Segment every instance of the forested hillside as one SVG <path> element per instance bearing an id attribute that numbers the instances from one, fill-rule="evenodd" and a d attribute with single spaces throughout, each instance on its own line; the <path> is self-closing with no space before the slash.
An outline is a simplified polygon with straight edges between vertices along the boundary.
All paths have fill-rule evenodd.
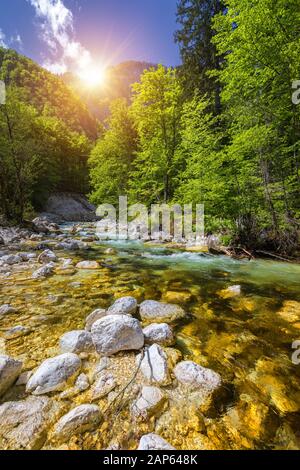
<path id="1" fill-rule="evenodd" d="M 113 103 L 108 129 L 101 137 L 91 155 L 92 200 L 96 203 L 108 200 L 116 201 L 119 194 L 128 194 L 132 202 L 183 202 L 205 203 L 206 230 L 220 233 L 234 244 L 254 248 L 266 248 L 288 253 L 296 249 L 299 232 L 300 199 L 299 182 L 300 106 L 292 103 L 292 83 L 300 77 L 300 14 L 297 0 L 257 0 L 253 2 L 246 0 L 228 0 L 224 2 L 208 0 L 181 0 L 178 5 L 178 31 L 175 36 L 181 51 L 183 65 L 179 70 L 171 69 L 167 70 L 162 66 L 144 72 L 140 83 L 133 86 L 133 102 L 128 106 L 124 100 Z"/>
<path id="2" fill-rule="evenodd" d="M 0 202 L 1 212 L 9 219 L 20 221 L 31 214 L 34 209 L 39 209 L 49 194 L 55 190 L 88 192 L 88 182 L 87 159 L 93 142 L 97 136 L 98 123 L 82 102 L 65 84 L 60 78 L 48 72 L 30 60 L 11 50 L 0 48 L 0 79 L 5 81 L 7 93 L 6 105 L 0 108 Z"/>

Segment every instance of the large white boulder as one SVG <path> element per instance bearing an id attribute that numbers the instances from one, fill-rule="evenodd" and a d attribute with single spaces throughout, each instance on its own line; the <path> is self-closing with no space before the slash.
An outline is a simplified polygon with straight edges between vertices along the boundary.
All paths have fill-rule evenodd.
<path id="1" fill-rule="evenodd" d="M 134 297 L 128 296 L 127 297 L 123 297 L 116 300 L 113 305 L 110 306 L 107 311 L 107 314 L 111 315 L 116 314 L 122 314 L 133 315 L 136 313 L 138 304 L 137 305 L 137 301 Z"/>
<path id="2" fill-rule="evenodd" d="M 73 409 L 61 418 L 55 426 L 54 431 L 54 436 L 57 440 L 65 442 L 69 440 L 71 436 L 89 431 L 93 431 L 98 427 L 100 423 L 102 418 L 99 406 L 88 404 L 83 404 Z"/>
<path id="3" fill-rule="evenodd" d="M 153 433 L 151 433 L 141 437 L 138 448 L 138 450 L 145 450 L 149 451 L 150 450 L 175 450 L 175 448 L 171 446 L 168 442 L 158 435 Z"/>
<path id="4" fill-rule="evenodd" d="M 140 355 L 137 356 L 136 361 L 137 364 L 140 364 L 140 370 L 150 383 L 158 383 L 163 385 L 169 383 L 170 380 L 168 368 L 167 357 L 161 346 L 154 344 L 145 350 L 144 356 L 142 360 Z"/>
<path id="5" fill-rule="evenodd" d="M 140 306 L 140 315 L 142 320 L 146 322 L 169 323 L 182 319 L 186 317 L 186 313 L 179 305 L 159 302 L 152 300 L 147 300 L 142 302 Z"/>
<path id="6" fill-rule="evenodd" d="M 91 330 L 93 342 L 97 352 L 102 355 L 110 356 L 120 351 L 133 350 L 138 350 L 142 348 L 144 344 L 144 335 L 139 321 L 127 315 L 107 315 L 94 323 Z"/>
<path id="7" fill-rule="evenodd" d="M 81 366 L 81 359 L 75 354 L 71 353 L 67 353 L 45 360 L 33 374 L 29 380 L 26 387 L 26 391 L 35 395 L 45 394 L 56 391 L 60 391 L 64 389 L 69 381 L 74 377 L 74 380 L 79 373 Z"/>
<path id="8" fill-rule="evenodd" d="M 91 333 L 85 330 L 76 330 L 65 333 L 59 340 L 60 349 L 62 353 L 70 352 L 73 353 L 90 352 L 94 350 L 94 348 Z"/>
<path id="9" fill-rule="evenodd" d="M 20 375 L 22 367 L 22 362 L 5 355 L 0 355 L 0 396 L 2 395 L 10 388 Z"/>

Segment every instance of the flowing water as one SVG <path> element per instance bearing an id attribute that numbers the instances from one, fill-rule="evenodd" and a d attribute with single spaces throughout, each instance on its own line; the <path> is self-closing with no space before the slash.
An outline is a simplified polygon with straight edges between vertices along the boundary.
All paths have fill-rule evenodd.
<path id="1" fill-rule="evenodd" d="M 32 270 L 20 269 L 7 278 L 1 277 L 0 304 L 9 303 L 20 310 L 18 315 L 9 315 L 0 319 L 1 337 L 0 348 L 4 353 L 23 359 L 26 370 L 35 367 L 44 359 L 57 354 L 58 339 L 64 332 L 83 328 L 85 318 L 93 309 L 108 306 L 118 297 L 132 295 L 140 302 L 148 298 L 181 304 L 189 313 L 188 319 L 176 327 L 177 347 L 186 359 L 193 360 L 218 372 L 222 377 L 225 391 L 212 408 L 199 417 L 196 411 L 181 420 L 180 412 L 169 429 L 162 422 L 160 431 L 166 439 L 179 448 L 239 449 L 244 448 L 300 448 L 300 366 L 292 363 L 292 343 L 300 338 L 300 265 L 262 260 L 234 260 L 227 257 L 182 251 L 138 242 L 101 242 L 91 244 L 92 250 L 73 253 L 60 252 L 60 256 L 75 260 L 92 259 L 101 262 L 101 268 L 94 271 L 73 270 L 57 271 L 55 275 L 43 280 L 31 280 Z M 17 324 L 28 327 L 23 336 L 12 338 L 7 337 L 7 329 Z M 231 286 L 240 286 L 240 290 L 228 291 Z M 109 246 L 115 250 L 109 254 L 105 253 Z M 87 233 L 81 232 L 83 239 Z"/>

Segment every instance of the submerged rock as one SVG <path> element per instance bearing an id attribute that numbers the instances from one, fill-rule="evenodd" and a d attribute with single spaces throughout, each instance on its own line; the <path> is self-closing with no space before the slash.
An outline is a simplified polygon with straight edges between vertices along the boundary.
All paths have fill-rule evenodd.
<path id="1" fill-rule="evenodd" d="M 22 366 L 22 362 L 5 355 L 0 355 L 0 397 L 12 386 L 19 376 L 21 372 Z"/>
<path id="2" fill-rule="evenodd" d="M 143 331 L 145 338 L 145 342 L 149 344 L 154 344 L 154 343 L 162 345 L 167 346 L 174 344 L 175 339 L 172 330 L 168 324 L 164 323 L 155 323 L 147 326 Z"/>
<path id="3" fill-rule="evenodd" d="M 166 355 L 162 348 L 158 344 L 154 344 L 145 350 L 144 356 L 141 362 L 140 361 L 141 357 L 139 354 L 136 359 L 136 363 L 140 365 L 140 370 L 150 383 L 155 383 L 166 384 L 170 382 L 167 359 Z"/>
<path id="4" fill-rule="evenodd" d="M 53 274 L 55 265 L 51 262 L 43 266 L 37 270 L 32 274 L 32 278 L 35 279 L 39 279 L 45 277 L 47 277 Z"/>
<path id="5" fill-rule="evenodd" d="M 4 337 L 9 340 L 12 339 L 27 335 L 32 332 L 31 328 L 20 325 L 16 325 L 16 326 L 6 330 L 4 334 Z"/>
<path id="6" fill-rule="evenodd" d="M 54 429 L 54 438 L 60 441 L 65 442 L 69 440 L 71 436 L 89 431 L 93 431 L 98 427 L 100 423 L 102 418 L 99 406 L 87 404 L 83 404 L 73 409 L 59 420 Z"/>
<path id="7" fill-rule="evenodd" d="M 91 334 L 85 330 L 76 330 L 65 333 L 59 340 L 60 349 L 62 353 L 70 352 L 72 353 L 91 352 L 94 348 Z"/>
<path id="8" fill-rule="evenodd" d="M 107 248 L 104 252 L 105 254 L 110 255 L 115 255 L 117 253 L 115 249 L 113 248 Z"/>
<path id="9" fill-rule="evenodd" d="M 53 420 L 58 410 L 58 406 L 46 397 L 30 397 L 25 400 L 14 402 L 7 402 L 0 406 L 0 435 L 2 443 L 1 448 L 13 450 L 39 450 L 43 445 L 47 437 L 47 431 Z"/>
<path id="10" fill-rule="evenodd" d="M 46 360 L 39 366 L 27 383 L 26 391 L 35 395 L 39 395 L 62 390 L 66 387 L 68 381 L 74 377 L 75 378 L 79 371 L 81 366 L 81 361 L 79 357 L 72 353 L 67 353 Z"/>
<path id="11" fill-rule="evenodd" d="M 180 383 L 189 387 L 192 389 L 196 389 L 200 388 L 208 392 L 212 392 L 221 386 L 221 378 L 219 374 L 210 369 L 205 368 L 191 361 L 181 361 L 174 369 L 174 374 L 177 379 Z"/>
<path id="12" fill-rule="evenodd" d="M 160 302 L 155 301 L 151 300 L 148 300 L 141 303 L 140 308 L 140 315 L 143 321 L 150 322 L 160 322 L 171 323 L 177 320 L 182 319 L 186 317 L 186 313 L 179 305 Z"/>
<path id="13" fill-rule="evenodd" d="M 283 304 L 282 308 L 278 311 L 278 316 L 282 318 L 284 320 L 289 323 L 293 323 L 299 321 L 300 319 L 300 302 L 294 301 L 284 301 Z"/>
<path id="14" fill-rule="evenodd" d="M 64 241 L 63 241 L 58 244 L 57 247 L 59 249 L 67 250 L 71 251 L 75 251 L 88 248 L 88 245 L 85 243 L 78 240 L 69 239 Z"/>
<path id="15" fill-rule="evenodd" d="M 113 305 L 108 308 L 107 313 L 109 315 L 123 314 L 126 315 L 133 315 L 136 313 L 137 309 L 137 300 L 133 297 L 127 296 L 129 297 L 123 297 L 116 300 Z"/>
<path id="16" fill-rule="evenodd" d="M 134 417 L 140 417 L 146 419 L 157 414 L 162 411 L 163 407 L 167 403 L 167 399 L 161 390 L 157 387 L 148 386 L 144 386 L 139 397 L 133 404 L 131 408 L 131 412 Z"/>
<path id="17" fill-rule="evenodd" d="M 106 315 L 106 310 L 104 309 L 97 309 L 87 316 L 86 321 L 85 328 L 87 331 L 91 331 L 92 325 L 98 320 L 102 318 Z"/>
<path id="18" fill-rule="evenodd" d="M 102 355 L 112 355 L 120 351 L 133 350 L 138 350 L 142 348 L 144 344 L 144 336 L 139 321 L 127 315 L 107 315 L 93 324 L 91 330 L 93 342 L 98 353 Z"/>
<path id="19" fill-rule="evenodd" d="M 170 303 L 176 303 L 185 304 L 189 303 L 192 299 L 193 296 L 192 296 L 191 292 L 185 291 L 168 291 L 164 293 L 163 297 L 163 301 Z"/>
<path id="20" fill-rule="evenodd" d="M 98 262 L 96 261 L 82 261 L 78 263 L 77 263 L 76 267 L 77 269 L 81 269 L 92 270 L 99 269 L 100 266 Z"/>
<path id="21" fill-rule="evenodd" d="M 219 292 L 219 296 L 224 299 L 227 299 L 239 296 L 240 294 L 241 296 L 241 286 L 239 285 L 234 285 L 222 290 Z"/>
<path id="22" fill-rule="evenodd" d="M 15 308 L 8 304 L 3 304 L 5 305 L 0 306 L 0 317 L 8 314 L 12 314 L 17 313 L 17 310 Z"/>
<path id="23" fill-rule="evenodd" d="M 175 450 L 175 448 L 171 446 L 168 442 L 158 435 L 153 433 L 151 433 L 141 437 L 138 448 L 138 450 Z"/>

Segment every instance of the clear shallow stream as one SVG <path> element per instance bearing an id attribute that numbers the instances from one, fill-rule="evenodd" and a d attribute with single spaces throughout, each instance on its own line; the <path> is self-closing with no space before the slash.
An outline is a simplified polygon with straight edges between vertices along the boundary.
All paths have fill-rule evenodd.
<path id="1" fill-rule="evenodd" d="M 71 270 L 57 272 L 54 276 L 38 281 L 31 279 L 32 270 L 15 271 L 9 278 L 0 277 L 0 304 L 9 303 L 20 310 L 18 315 L 9 315 L 0 319 L 0 349 L 5 353 L 22 359 L 27 369 L 35 368 L 43 359 L 57 354 L 58 339 L 64 332 L 83 328 L 85 318 L 93 309 L 108 306 L 118 297 L 132 294 L 140 302 L 148 298 L 181 304 L 190 314 L 189 319 L 176 327 L 177 346 L 184 356 L 216 371 L 222 376 L 225 391 L 213 408 L 207 411 L 201 424 L 194 422 L 194 416 L 184 420 L 176 427 L 163 428 L 162 435 L 178 448 L 246 449 L 283 448 L 300 448 L 300 366 L 292 363 L 292 343 L 300 338 L 300 265 L 263 260 L 249 261 L 237 261 L 226 257 L 184 252 L 136 242 L 91 243 L 92 250 L 77 253 L 57 252 L 59 256 L 77 261 L 91 259 L 101 262 L 101 268 L 95 271 Z M 7 339 L 4 332 L 17 324 L 29 327 L 28 334 L 17 338 Z M 242 288 L 239 296 L 229 293 L 226 288 L 238 285 Z M 105 253 L 109 246 L 116 251 L 110 254 Z M 86 233 L 82 231 L 81 236 L 84 241 Z"/>

